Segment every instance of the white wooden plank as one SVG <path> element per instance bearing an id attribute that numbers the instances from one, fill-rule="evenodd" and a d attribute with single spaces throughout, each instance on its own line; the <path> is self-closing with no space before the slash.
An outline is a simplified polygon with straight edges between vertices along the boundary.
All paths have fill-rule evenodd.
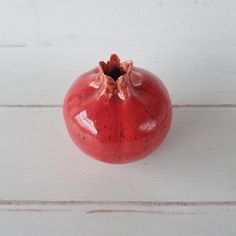
<path id="1" fill-rule="evenodd" d="M 204 0 L 188 1 L 173 1 L 169 0 L 149 1 L 142 0 L 138 1 L 132 0 L 127 1 L 123 0 L 118 2 L 107 0 L 98 1 L 94 0 L 84 1 L 70 0 L 70 2 L 63 0 L 59 2 L 55 0 L 31 0 L 27 1 L 21 0 L 0 0 L 0 45 L 17 45 L 21 44 L 37 46 L 73 46 L 99 48 L 109 48 L 109 51 L 116 49 L 121 49 L 125 50 L 131 47 L 139 51 L 144 48 L 148 52 L 164 46 L 173 46 L 195 47 L 201 50 L 204 47 L 214 45 L 216 48 L 223 45 L 232 46 L 236 46 L 236 33 L 234 29 L 236 21 L 236 6 L 234 0 L 227 0 L 225 3 L 219 0 L 209 1 Z"/>
<path id="2" fill-rule="evenodd" d="M 4 200 L 12 199 L 33 200 L 125 200 L 160 201 L 199 201 L 236 200 L 236 161 L 235 157 L 236 145 L 236 128 L 235 124 L 236 114 L 236 108 L 216 108 L 202 109 L 180 108 L 174 110 L 174 122 L 170 134 L 159 150 L 150 155 L 147 159 L 135 163 L 124 165 L 110 165 L 101 163 L 87 157 L 78 150 L 67 135 L 64 124 L 61 108 L 0 108 L 0 149 L 1 153 L 0 164 L 0 198 Z"/>
<path id="3" fill-rule="evenodd" d="M 35 13 L 33 7 L 33 1 L 29 1 L 19 0 L 18 1 L 12 0 L 0 0 L 0 47 L 24 47 L 35 42 L 36 38 L 36 27 L 34 17 L 35 19 Z"/>
<path id="4" fill-rule="evenodd" d="M 128 211 L 123 210 L 119 211 L 101 211 L 81 209 L 63 209 L 65 210 L 51 209 L 40 210 L 34 209 L 26 209 L 0 210 L 0 234 L 5 236 L 12 235 L 31 235 L 82 235 L 89 236 L 95 234 L 99 236 L 114 235 L 114 236 L 127 235 L 163 235 L 170 236 L 174 235 L 179 236 L 211 236 L 209 235 L 220 236 L 225 235 L 230 236 L 234 236 L 236 232 L 235 222 L 236 214 L 235 208 L 230 209 L 224 208 L 209 208 L 186 211 L 183 206 L 177 209 L 161 209 L 152 212 L 138 211 Z"/>
<path id="5" fill-rule="evenodd" d="M 153 51 L 139 51 L 128 48 L 117 52 L 120 56 L 122 60 L 133 59 L 136 66 L 142 67 L 155 73 L 161 78 L 166 85 L 169 91 L 174 104 L 234 104 L 236 100 L 236 48 L 224 47 L 226 48 L 206 48 L 202 51 L 197 48 L 191 48 L 187 49 L 183 47 L 178 48 L 166 47 L 161 49 L 157 49 Z M 78 75 L 96 66 L 98 61 L 103 59 L 107 60 L 111 51 L 98 48 L 96 50 L 83 48 L 5 48 L 0 50 L 0 104 L 62 104 L 66 92 Z"/>

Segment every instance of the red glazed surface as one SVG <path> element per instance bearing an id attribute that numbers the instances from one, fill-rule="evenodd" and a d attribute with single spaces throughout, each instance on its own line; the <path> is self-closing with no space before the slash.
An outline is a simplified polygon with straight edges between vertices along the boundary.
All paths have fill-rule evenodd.
<path id="1" fill-rule="evenodd" d="M 171 124 L 172 116 L 172 108 L 168 92 L 158 77 L 147 71 L 133 66 L 132 61 L 120 63 L 119 59 L 116 55 L 112 55 L 109 63 L 100 62 L 99 67 L 81 75 L 74 83 L 67 93 L 64 103 L 64 117 L 70 136 L 80 149 L 89 155 L 101 161 L 111 163 L 125 163 L 134 161 L 144 157 L 160 145 L 167 134 Z"/>

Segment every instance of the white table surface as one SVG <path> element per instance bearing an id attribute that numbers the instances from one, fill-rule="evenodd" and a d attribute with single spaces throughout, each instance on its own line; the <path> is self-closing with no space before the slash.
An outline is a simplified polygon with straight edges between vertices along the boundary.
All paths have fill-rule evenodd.
<path id="1" fill-rule="evenodd" d="M 122 235 L 211 236 L 236 236 L 236 29 L 236 2 L 232 0 L 223 1 L 215 0 L 173 1 L 169 0 L 149 1 L 110 1 L 106 0 L 94 1 L 0 0 L 0 235 L 85 235 L 118 236 Z M 66 131 L 63 119 L 61 106 L 67 89 L 79 74 L 96 66 L 99 60 L 106 60 L 112 52 L 118 53 L 122 60 L 132 59 L 136 65 L 156 73 L 166 85 L 172 98 L 174 113 L 172 128 L 165 141 L 160 148 L 143 160 L 125 165 L 110 165 L 98 162 L 86 156 L 71 141 Z"/>

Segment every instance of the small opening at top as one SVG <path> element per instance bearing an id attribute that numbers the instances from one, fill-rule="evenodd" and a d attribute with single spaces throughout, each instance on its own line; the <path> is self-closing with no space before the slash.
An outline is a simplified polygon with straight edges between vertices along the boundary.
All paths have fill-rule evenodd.
<path id="1" fill-rule="evenodd" d="M 105 63 L 104 61 L 100 61 L 99 63 L 100 67 L 105 75 L 109 76 L 110 77 L 115 81 L 117 81 L 119 77 L 127 73 L 127 69 L 121 65 L 123 64 L 121 63 L 119 58 L 116 54 L 112 54 L 110 57 L 110 60 Z"/>
<path id="2" fill-rule="evenodd" d="M 116 67 L 114 67 L 109 70 L 109 67 L 107 71 L 104 71 L 105 74 L 109 76 L 115 81 L 117 81 L 118 78 L 123 75 L 127 73 L 121 68 L 114 66 Z"/>

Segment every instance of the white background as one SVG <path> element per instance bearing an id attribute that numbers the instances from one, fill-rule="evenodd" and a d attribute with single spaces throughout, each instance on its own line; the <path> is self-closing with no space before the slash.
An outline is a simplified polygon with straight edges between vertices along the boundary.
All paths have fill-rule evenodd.
<path id="1" fill-rule="evenodd" d="M 236 235 L 236 61 L 236 0 L 195 0 L 191 1 L 151 0 L 129 1 L 93 0 L 84 1 L 74 0 L 0 0 L 0 235 L 158 235 L 218 235 Z M 96 66 L 99 60 L 108 60 L 110 53 L 117 53 L 122 60 L 132 59 L 135 65 L 156 73 L 163 81 L 169 90 L 174 107 L 174 117 L 172 129 L 163 145 L 146 159 L 126 165 L 107 165 L 91 159 L 77 149 L 68 136 L 64 125 L 61 106 L 66 91 L 78 75 Z"/>

